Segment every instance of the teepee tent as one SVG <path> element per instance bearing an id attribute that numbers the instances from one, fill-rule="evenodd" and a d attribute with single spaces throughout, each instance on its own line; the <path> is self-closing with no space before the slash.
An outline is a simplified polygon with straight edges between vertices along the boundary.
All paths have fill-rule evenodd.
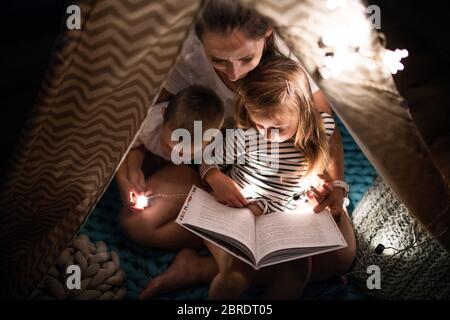
<path id="1" fill-rule="evenodd" d="M 113 178 L 116 170 L 130 148 L 150 107 L 156 99 L 190 29 L 201 12 L 202 0 L 151 0 L 145 1 L 99 0 L 80 2 L 81 26 L 80 30 L 65 30 L 59 39 L 37 102 L 24 129 L 13 160 L 14 164 L 3 187 L 1 199 L 0 248 L 1 288 L 2 296 L 27 298 L 79 229 Z M 428 151 L 383 63 L 384 49 L 366 14 L 366 7 L 358 0 L 347 1 L 346 10 L 331 10 L 318 0 L 246 0 L 246 4 L 271 18 L 282 36 L 331 101 L 334 110 L 378 172 L 412 214 L 445 249 L 450 249 L 450 215 L 448 190 L 442 176 L 431 160 Z M 323 61 L 325 55 L 339 47 L 353 51 L 354 61 L 352 67 L 329 79 L 324 79 Z M 352 42 L 335 36 L 332 44 L 322 39 L 330 29 L 346 35 L 358 32 L 357 50 Z"/>

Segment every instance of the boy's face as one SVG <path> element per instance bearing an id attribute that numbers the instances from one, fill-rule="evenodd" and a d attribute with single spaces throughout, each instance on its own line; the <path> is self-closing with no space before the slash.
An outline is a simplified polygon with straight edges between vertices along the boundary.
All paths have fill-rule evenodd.
<path id="1" fill-rule="evenodd" d="M 197 146 L 193 143 L 190 143 L 195 139 L 192 137 L 186 141 L 172 141 L 171 137 L 173 130 L 165 126 L 162 131 L 160 143 L 164 153 L 170 157 L 173 151 L 175 151 L 174 153 L 180 157 L 180 158 L 193 160 L 197 158 L 202 156 L 203 149 L 207 146 L 208 142 L 202 142 L 202 144 Z"/>
<path id="2" fill-rule="evenodd" d="M 168 129 L 164 126 L 163 125 L 162 135 L 161 133 L 160 141 L 162 149 L 164 153 L 164 154 L 169 155 L 171 154 L 173 147 L 175 144 L 171 141 L 170 137 L 171 135 L 170 130 L 166 130 Z"/>

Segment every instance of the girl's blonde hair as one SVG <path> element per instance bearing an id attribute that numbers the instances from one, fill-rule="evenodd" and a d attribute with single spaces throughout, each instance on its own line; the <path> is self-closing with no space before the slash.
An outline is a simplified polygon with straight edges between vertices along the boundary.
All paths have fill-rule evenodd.
<path id="1" fill-rule="evenodd" d="M 285 114 L 296 115 L 299 121 L 297 131 L 295 135 L 295 145 L 304 153 L 308 167 L 305 174 L 322 173 L 327 167 L 329 147 L 328 140 L 320 115 L 313 103 L 311 88 L 305 71 L 298 63 L 284 56 L 274 56 L 268 61 L 260 65 L 239 81 L 237 92 L 238 96 L 236 112 L 236 122 L 239 127 L 249 128 L 256 126 L 249 117 L 249 113 L 271 119 L 279 119 Z"/>

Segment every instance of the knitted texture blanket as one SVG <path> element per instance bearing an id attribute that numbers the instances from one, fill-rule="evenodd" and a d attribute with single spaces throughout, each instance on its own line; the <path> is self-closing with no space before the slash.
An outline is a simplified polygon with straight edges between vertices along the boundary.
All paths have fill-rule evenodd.
<path id="1" fill-rule="evenodd" d="M 369 295 L 377 298 L 390 299 L 450 299 L 450 255 L 435 242 L 428 235 L 414 220 L 406 208 L 398 199 L 392 191 L 381 179 L 377 178 L 375 183 L 364 196 L 353 213 L 353 219 L 357 240 L 357 257 L 352 272 L 354 282 Z M 380 273 L 380 289 L 368 290 L 367 281 L 369 275 L 366 269 L 372 265 L 378 266 Z M 374 253 L 374 249 L 380 244 L 387 248 L 380 254 Z M 409 247 L 409 250 L 397 251 Z M 370 275 L 374 274 L 373 270 Z"/>

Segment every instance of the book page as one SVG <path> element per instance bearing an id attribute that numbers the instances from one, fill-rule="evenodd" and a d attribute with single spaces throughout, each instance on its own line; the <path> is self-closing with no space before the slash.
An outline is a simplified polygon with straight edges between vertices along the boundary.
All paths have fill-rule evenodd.
<path id="1" fill-rule="evenodd" d="M 305 205 L 294 212 L 288 213 L 276 212 L 258 217 L 256 224 L 257 251 L 256 255 L 258 260 L 270 253 L 279 250 L 293 248 L 309 248 L 342 245 L 347 245 L 341 233 L 329 212 L 325 211 L 318 213 L 313 212 L 312 206 Z"/>
<path id="2" fill-rule="evenodd" d="M 214 196 L 197 187 L 193 186 L 189 195 L 177 220 L 181 224 L 191 225 L 230 237 L 237 240 L 249 248 L 255 256 L 256 241 L 255 232 L 255 217 L 249 209 L 245 208 L 233 208 L 223 205 L 216 200 Z"/>

